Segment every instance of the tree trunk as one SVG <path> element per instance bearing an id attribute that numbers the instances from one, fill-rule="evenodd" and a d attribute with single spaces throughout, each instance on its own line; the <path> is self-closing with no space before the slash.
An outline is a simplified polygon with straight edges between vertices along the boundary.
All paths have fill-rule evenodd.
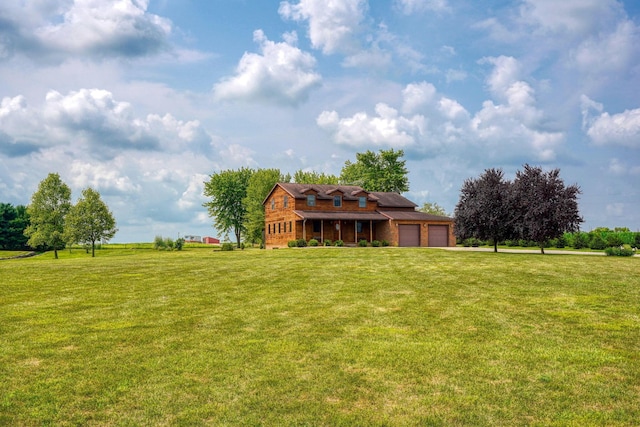
<path id="1" fill-rule="evenodd" d="M 545 254 L 544 247 L 544 243 L 542 243 L 541 245 L 540 243 L 541 254 L 545 255 L 543 254 Z"/>
<path id="2" fill-rule="evenodd" d="M 95 257 L 95 241 L 92 241 L 92 257 Z"/>
<path id="3" fill-rule="evenodd" d="M 497 253 L 498 251 L 498 243 L 496 239 L 494 239 L 494 253 Z"/>
<path id="4" fill-rule="evenodd" d="M 58 259 L 58 252 L 56 247 L 54 247 L 54 258 L 57 259 Z"/>

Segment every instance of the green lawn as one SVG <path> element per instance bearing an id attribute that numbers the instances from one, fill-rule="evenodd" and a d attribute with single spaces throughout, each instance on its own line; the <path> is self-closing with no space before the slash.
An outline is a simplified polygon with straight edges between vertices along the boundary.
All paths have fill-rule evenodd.
<path id="1" fill-rule="evenodd" d="M 429 249 L 373 248 L 317 248 L 221 252 L 193 247 L 177 253 L 117 247 L 98 251 L 95 259 L 80 250 L 62 251 L 58 261 L 50 253 L 26 259 L 0 261 L 0 425 L 443 425 L 612 425 L 638 425 L 640 416 L 640 260 L 636 258 L 457 252 Z"/>

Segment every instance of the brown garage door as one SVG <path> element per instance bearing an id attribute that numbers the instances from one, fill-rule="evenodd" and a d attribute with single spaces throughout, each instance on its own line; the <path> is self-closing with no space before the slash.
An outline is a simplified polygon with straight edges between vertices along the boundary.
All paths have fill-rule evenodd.
<path id="1" fill-rule="evenodd" d="M 405 224 L 398 225 L 399 241 L 399 246 L 406 247 L 413 247 L 420 246 L 420 225 L 415 225 L 413 224 L 409 225 Z"/>
<path id="2" fill-rule="evenodd" d="M 428 225 L 428 247 L 448 247 L 448 237 L 449 231 L 448 226 L 444 225 Z"/>

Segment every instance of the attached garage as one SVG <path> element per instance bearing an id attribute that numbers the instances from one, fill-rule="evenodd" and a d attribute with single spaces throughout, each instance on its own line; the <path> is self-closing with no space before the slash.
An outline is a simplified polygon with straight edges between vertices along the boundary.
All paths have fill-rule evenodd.
<path id="1" fill-rule="evenodd" d="M 402 247 L 420 247 L 420 224 L 398 224 L 398 235 L 399 239 L 398 245 Z"/>
<path id="2" fill-rule="evenodd" d="M 445 247 L 449 246 L 449 225 L 428 225 L 428 247 Z"/>

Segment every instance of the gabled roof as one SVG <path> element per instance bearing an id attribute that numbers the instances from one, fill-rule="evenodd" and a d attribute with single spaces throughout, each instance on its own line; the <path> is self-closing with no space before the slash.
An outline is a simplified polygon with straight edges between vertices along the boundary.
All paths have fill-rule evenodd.
<path id="1" fill-rule="evenodd" d="M 344 200 L 356 200 L 359 195 L 369 196 L 369 193 L 359 186 L 341 185 L 309 184 L 287 183 L 277 183 L 275 187 L 280 186 L 293 197 L 297 199 L 305 199 L 310 192 L 316 193 L 318 199 L 333 199 L 333 196 L 337 193 L 342 193 Z M 269 194 L 270 197 L 273 188 Z"/>
<path id="2" fill-rule="evenodd" d="M 408 199 L 397 193 L 393 192 L 373 192 L 369 194 L 377 203 L 379 208 L 392 208 L 414 208 L 418 206 Z"/>
<path id="3" fill-rule="evenodd" d="M 444 216 L 433 215 L 418 211 L 382 211 L 377 211 L 388 219 L 397 220 L 424 221 L 437 221 L 450 222 L 453 220 L 451 218 Z"/>

